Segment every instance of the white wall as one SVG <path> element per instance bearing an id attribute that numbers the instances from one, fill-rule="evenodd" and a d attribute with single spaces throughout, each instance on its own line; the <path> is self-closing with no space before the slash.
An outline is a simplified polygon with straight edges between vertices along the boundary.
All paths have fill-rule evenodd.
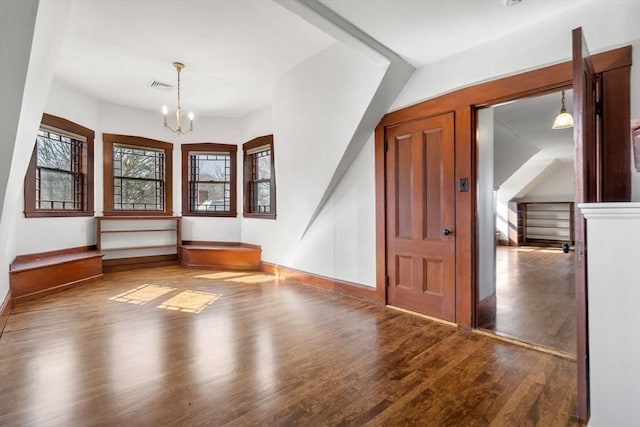
<path id="1" fill-rule="evenodd" d="M 632 60 L 634 64 L 631 69 L 631 118 L 640 119 L 640 40 L 636 40 L 633 44 Z M 634 162 L 634 154 L 632 150 L 631 158 L 632 164 L 632 201 L 640 201 L 640 171 L 636 170 Z"/>
<path id="2" fill-rule="evenodd" d="M 590 381 L 591 391 L 591 417 L 588 426 L 597 427 L 617 426 L 630 427 L 639 425 L 635 411 L 640 400 L 640 365 L 637 358 L 640 348 L 636 324 L 637 314 L 637 302 L 640 297 L 637 275 L 637 243 L 640 239 L 640 203 L 603 203 L 582 205 L 582 211 L 587 219 L 587 244 L 589 248 L 589 266 L 588 273 Z"/>
<path id="3" fill-rule="evenodd" d="M 266 135 L 273 134 L 273 124 L 272 109 L 271 105 L 268 105 L 247 115 L 242 118 L 242 141 L 243 143 L 257 137 Z"/>
<path id="4" fill-rule="evenodd" d="M 561 201 L 565 202 L 574 200 L 573 182 L 573 162 L 560 162 L 551 172 L 522 198 L 522 201 L 528 202 Z"/>
<path id="5" fill-rule="evenodd" d="M 478 140 L 477 146 L 478 168 L 477 192 L 478 248 L 478 285 L 480 301 L 495 294 L 496 284 L 495 233 L 494 178 L 494 108 L 487 108 L 478 111 Z"/>
<path id="6" fill-rule="evenodd" d="M 2 215 L 0 219 L 0 301 L 4 300 L 8 290 L 9 279 L 8 268 L 16 254 L 16 211 L 20 208 L 19 203 L 23 180 L 32 151 L 62 38 L 62 32 L 57 30 L 60 26 L 64 27 L 68 18 L 69 5 L 67 1 L 51 2 L 41 2 L 24 1 L 20 2 L 0 2 L 0 58 L 3 65 L 0 69 L 0 93 L 4 94 L 0 112 L 0 148 L 4 153 L 0 165 L 0 200 L 2 200 Z"/>
<path id="7" fill-rule="evenodd" d="M 0 66 L 0 91 L 3 95 L 3 101 L 0 105 L 0 150 L 4 153 L 0 158 L 0 305 L 3 301 L 9 289 L 9 281 L 8 268 L 15 254 L 16 236 L 13 221 L 9 218 L 13 213 L 12 208 L 15 204 L 16 192 L 12 192 L 8 184 L 10 179 L 14 149 L 17 136 L 26 80 L 33 35 L 36 19 L 37 1 L 26 1 L 22 3 L 12 2 L 0 2 L 0 63 L 5 64 L 11 63 L 12 67 Z"/>
<path id="8" fill-rule="evenodd" d="M 510 176 L 530 159 L 534 155 L 540 150 L 503 123 L 498 120 L 494 120 L 494 185 L 499 188 Z"/>
<path id="9" fill-rule="evenodd" d="M 24 192 L 20 192 L 19 206 L 16 219 L 17 245 L 17 254 L 20 255 L 95 244 L 95 226 L 94 219 L 86 217 L 54 218 L 25 218 L 23 213 L 24 205 Z M 79 92 L 62 82 L 54 79 L 50 87 L 44 112 L 67 119 L 93 130 L 97 129 L 98 117 L 98 104 L 96 100 Z M 101 172 L 102 168 L 96 169 L 96 173 Z"/>
<path id="10" fill-rule="evenodd" d="M 264 261 L 313 273 L 372 286 L 375 282 L 375 246 L 373 168 L 373 141 L 366 145 L 306 235 L 302 238 L 303 231 L 315 209 L 386 70 L 347 46 L 337 44 L 316 55 L 281 77 L 274 90 L 274 101 L 272 106 L 277 194 L 277 220 L 243 219 L 242 232 L 243 241 L 262 245 Z"/>

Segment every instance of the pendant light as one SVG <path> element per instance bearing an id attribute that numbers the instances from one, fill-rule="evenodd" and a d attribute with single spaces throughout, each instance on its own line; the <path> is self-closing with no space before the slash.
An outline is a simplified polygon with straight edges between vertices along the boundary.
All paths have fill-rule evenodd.
<path id="1" fill-rule="evenodd" d="M 561 108 L 560 113 L 556 116 L 551 129 L 563 129 L 570 128 L 574 126 L 574 120 L 572 115 L 567 112 L 565 105 L 565 93 L 566 92 L 562 91 L 562 95 Z"/>

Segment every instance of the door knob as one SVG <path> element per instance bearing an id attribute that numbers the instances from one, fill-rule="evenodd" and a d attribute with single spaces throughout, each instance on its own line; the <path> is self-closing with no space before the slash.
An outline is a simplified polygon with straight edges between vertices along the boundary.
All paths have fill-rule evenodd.
<path id="1" fill-rule="evenodd" d="M 446 228 L 444 229 L 443 230 L 443 234 L 446 236 L 450 236 L 454 234 L 453 230 Z"/>

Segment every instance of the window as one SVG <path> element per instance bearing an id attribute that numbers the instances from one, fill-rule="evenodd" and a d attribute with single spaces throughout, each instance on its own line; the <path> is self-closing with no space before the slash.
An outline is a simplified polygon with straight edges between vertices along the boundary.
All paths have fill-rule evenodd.
<path id="1" fill-rule="evenodd" d="M 104 215 L 172 215 L 172 144 L 154 140 L 138 137 L 107 134 L 103 134 L 104 154 Z"/>
<path id="2" fill-rule="evenodd" d="M 93 153 L 94 131 L 65 119 L 50 115 L 44 114 L 36 139 L 34 149 L 25 179 L 24 189 L 25 217 L 84 216 L 94 216 L 93 203 Z"/>
<path id="3" fill-rule="evenodd" d="M 237 145 L 202 143 L 200 144 L 182 144 L 182 215 L 187 216 L 236 216 L 236 157 Z"/>
<path id="4" fill-rule="evenodd" d="M 248 142 L 243 145 L 244 157 L 244 182 L 245 186 L 244 201 L 244 216 L 275 219 L 276 215 L 276 195 L 274 162 L 273 143 L 273 135 L 270 135 L 256 138 Z"/>

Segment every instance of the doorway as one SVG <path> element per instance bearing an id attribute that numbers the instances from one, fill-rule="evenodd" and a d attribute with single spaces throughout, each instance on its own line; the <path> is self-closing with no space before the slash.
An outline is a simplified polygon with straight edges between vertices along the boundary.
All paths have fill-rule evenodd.
<path id="1" fill-rule="evenodd" d="M 574 358 L 576 354 L 576 327 L 573 240 L 573 172 L 573 128 L 552 129 L 554 118 L 559 113 L 563 100 L 571 113 L 572 93 L 570 87 L 564 90 L 527 97 L 487 107 L 477 110 L 477 192 L 478 222 L 477 226 L 479 315 L 478 327 L 495 334 Z"/>
<path id="2" fill-rule="evenodd" d="M 478 229 L 478 287 L 481 310 L 477 326 L 492 333 L 574 358 L 576 353 L 575 291 L 573 245 L 573 139 L 572 128 L 552 129 L 553 120 L 560 110 L 563 95 L 571 113 L 572 89 L 568 89 L 519 99 L 483 108 L 477 111 Z"/>

